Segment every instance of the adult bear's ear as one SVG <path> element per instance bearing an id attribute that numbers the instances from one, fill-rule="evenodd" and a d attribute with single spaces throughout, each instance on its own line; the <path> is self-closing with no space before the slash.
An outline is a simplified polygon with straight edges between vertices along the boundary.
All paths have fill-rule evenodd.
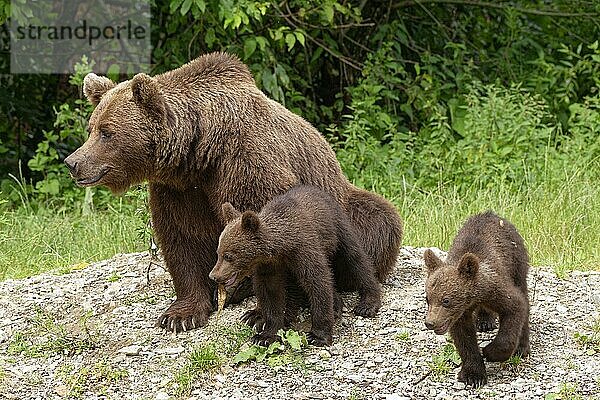
<path id="1" fill-rule="evenodd" d="M 222 205 L 222 214 L 225 221 L 227 223 L 239 217 L 240 216 L 240 212 L 234 208 L 232 204 L 228 202 L 227 202 L 223 204 Z"/>
<path id="2" fill-rule="evenodd" d="M 462 257 L 458 265 L 458 270 L 460 275 L 467 279 L 472 279 L 476 276 L 479 269 L 479 264 L 480 262 L 478 257 L 474 254 L 470 253 L 465 253 Z"/>
<path id="3" fill-rule="evenodd" d="M 424 259 L 427 270 L 428 275 L 429 275 L 442 266 L 443 266 L 443 262 L 437 257 L 431 249 L 427 249 L 424 254 Z"/>
<path id="4" fill-rule="evenodd" d="M 253 211 L 245 211 L 242 215 L 242 222 L 241 220 L 242 229 L 249 232 L 254 232 L 258 231 L 260 225 L 260 221 L 258 215 Z"/>
<path id="5" fill-rule="evenodd" d="M 144 73 L 141 73 L 134 76 L 131 81 L 131 88 L 134 101 L 145 110 L 149 116 L 158 121 L 163 121 L 166 117 L 166 104 L 158 83 L 155 79 Z"/>
<path id="6" fill-rule="evenodd" d="M 117 85 L 108 78 L 99 76 L 93 73 L 89 73 L 84 77 L 83 88 L 83 92 L 86 97 L 91 104 L 95 106 L 99 103 L 102 97 L 105 93 Z"/>

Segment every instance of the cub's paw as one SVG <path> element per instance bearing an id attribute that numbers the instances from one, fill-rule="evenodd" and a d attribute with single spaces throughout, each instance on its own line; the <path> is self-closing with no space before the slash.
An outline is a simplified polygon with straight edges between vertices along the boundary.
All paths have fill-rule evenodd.
<path id="1" fill-rule="evenodd" d="M 271 333 L 267 333 L 263 331 L 263 332 L 254 335 L 250 340 L 252 343 L 261 346 L 267 347 L 274 342 L 279 341 L 279 337 L 275 334 Z"/>
<path id="2" fill-rule="evenodd" d="M 355 315 L 372 318 L 375 317 L 381 306 L 381 302 L 377 301 L 360 300 L 353 310 Z"/>
<path id="3" fill-rule="evenodd" d="M 331 334 L 327 334 L 318 332 L 314 332 L 312 331 L 307 334 L 307 342 L 312 345 L 320 347 L 329 346 L 331 346 L 333 340 Z"/>
<path id="4" fill-rule="evenodd" d="M 479 388 L 487 383 L 487 378 L 485 368 L 482 363 L 481 367 L 474 368 L 470 368 L 466 366 L 462 367 L 457 377 L 458 381 L 462 382 L 475 388 Z"/>
<path id="5" fill-rule="evenodd" d="M 519 344 L 516 349 L 514 354 L 520 356 L 518 357 L 524 358 L 528 357 L 530 353 L 530 348 L 529 343 L 525 344 Z"/>
<path id="6" fill-rule="evenodd" d="M 497 328 L 496 319 L 494 315 L 487 312 L 483 312 L 479 311 L 476 322 L 476 327 L 479 332 L 488 332 L 493 330 Z"/>
<path id="7" fill-rule="evenodd" d="M 487 361 L 494 362 L 502 362 L 508 360 L 514 352 L 514 347 L 507 344 L 500 343 L 492 341 L 493 342 L 489 344 L 482 349 L 483 356 Z"/>
<path id="8" fill-rule="evenodd" d="M 159 318 L 156 325 L 169 331 L 177 333 L 201 327 L 207 324 L 212 307 L 209 301 L 201 302 L 195 299 L 184 299 L 180 300 L 176 300 Z"/>
<path id="9" fill-rule="evenodd" d="M 265 322 L 259 309 L 252 309 L 254 310 L 249 310 L 244 313 L 241 318 L 242 322 L 246 323 L 247 325 L 251 327 L 257 332 L 263 331 L 265 326 Z"/>

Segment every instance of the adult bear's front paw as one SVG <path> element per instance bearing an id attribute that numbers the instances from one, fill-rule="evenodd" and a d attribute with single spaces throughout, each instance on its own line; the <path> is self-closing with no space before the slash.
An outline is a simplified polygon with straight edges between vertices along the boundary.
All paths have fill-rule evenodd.
<path id="1" fill-rule="evenodd" d="M 194 299 L 178 299 L 161 315 L 157 322 L 157 326 L 161 327 L 169 331 L 177 333 L 205 326 L 208 321 L 209 316 L 212 309 L 210 302 L 200 302 Z"/>
<path id="2" fill-rule="evenodd" d="M 256 334 L 251 338 L 251 342 L 257 345 L 267 347 L 271 344 L 276 341 L 279 341 L 279 337 L 275 334 L 271 333 L 268 333 L 263 331 L 263 332 Z"/>

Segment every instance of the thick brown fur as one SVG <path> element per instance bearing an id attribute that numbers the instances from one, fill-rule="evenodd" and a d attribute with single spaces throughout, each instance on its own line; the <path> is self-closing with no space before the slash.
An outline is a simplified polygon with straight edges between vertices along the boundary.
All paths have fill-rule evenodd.
<path id="1" fill-rule="evenodd" d="M 523 240 L 512 223 L 488 211 L 469 218 L 454 239 L 445 262 L 436 257 L 432 251 L 427 249 L 424 256 L 428 274 L 426 285 L 428 307 L 426 326 L 437 334 L 443 334 L 449 331 L 462 361 L 462 367 L 457 379 L 477 387 L 487 383 L 485 365 L 477 343 L 477 318 L 489 321 L 497 315 L 499 319 L 499 330 L 492 342 L 483 348 L 483 357 L 489 361 L 505 361 L 515 354 L 525 357 L 529 354 L 529 307 L 527 283 L 528 256 Z"/>
<path id="2" fill-rule="evenodd" d="M 348 277 L 348 281 L 356 281 L 360 291 L 359 303 L 354 310 L 357 315 L 373 317 L 381 307 L 381 292 L 371 260 L 367 257 L 355 235 L 348 215 L 330 195 L 317 187 L 297 186 L 269 201 L 257 215 L 254 211 L 237 212 L 229 202 L 223 205 L 224 218 L 229 221 L 219 239 L 217 262 L 209 276 L 213 279 L 228 286 L 233 286 L 245 277 L 252 276 L 258 304 L 256 309 L 245 314 L 243 318 L 251 325 L 260 328 L 253 341 L 266 346 L 277 339 L 277 331 L 286 325 L 286 320 L 293 320 L 296 315 L 285 315 L 297 311 L 297 300 L 288 298 L 290 282 L 298 286 L 308 299 L 312 318 L 312 327 L 308 337 L 310 342 L 316 345 L 331 345 L 335 311 L 340 311 L 341 301 L 335 287 L 334 271 Z"/>
<path id="3" fill-rule="evenodd" d="M 207 275 L 216 262 L 217 239 L 224 226 L 220 213 L 221 204 L 229 200 L 240 210 L 259 210 L 272 198 L 299 184 L 314 185 L 327 191 L 349 214 L 358 238 L 376 267 L 378 277 L 382 282 L 393 268 L 402 238 L 402 224 L 394 207 L 380 196 L 356 188 L 344 177 L 332 149 L 316 129 L 303 119 L 267 97 L 258 89 L 246 65 L 233 55 L 211 52 L 179 68 L 154 77 L 139 73 L 131 80 L 117 84 L 93 74 L 86 75 L 83 92 L 96 107 L 89 121 L 89 139 L 65 161 L 79 185 L 104 185 L 117 193 L 145 180 L 149 181 L 150 205 L 155 233 L 174 283 L 177 299 L 159 320 L 159 325 L 169 330 L 177 331 L 205 325 L 212 309 L 211 298 L 214 287 Z"/>

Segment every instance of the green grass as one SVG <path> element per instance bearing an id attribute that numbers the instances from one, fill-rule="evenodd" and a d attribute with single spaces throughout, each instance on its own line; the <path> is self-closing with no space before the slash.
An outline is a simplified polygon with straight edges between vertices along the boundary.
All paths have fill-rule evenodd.
<path id="1" fill-rule="evenodd" d="M 405 224 L 404 244 L 422 247 L 437 247 L 447 250 L 458 230 L 468 216 L 489 209 L 513 222 L 525 240 L 529 253 L 532 265 L 552 266 L 560 277 L 573 269 L 584 270 L 600 270 L 600 187 L 590 178 L 586 178 L 579 174 L 565 175 L 562 180 L 544 183 L 540 185 L 520 188 L 516 190 L 505 187 L 492 187 L 485 190 L 472 190 L 462 194 L 452 188 L 441 187 L 431 192 L 405 189 L 398 190 L 397 195 L 389 195 L 396 204 Z"/>
<path id="2" fill-rule="evenodd" d="M 515 188 L 504 186 L 495 186 L 482 190 L 471 189 L 461 192 L 449 185 L 440 185 L 436 190 L 426 191 L 404 185 L 400 176 L 378 175 L 369 187 L 392 200 L 397 206 L 405 225 L 403 244 L 412 246 L 448 248 L 457 231 L 468 216 L 490 208 L 515 224 L 525 240 L 533 265 L 553 266 L 558 276 L 566 276 L 570 270 L 600 270 L 600 188 L 596 183 L 597 178 L 581 172 L 553 173 L 554 178 L 543 183 Z M 147 250 L 147 241 L 144 237 L 145 217 L 130 207 L 120 210 L 111 210 L 83 215 L 63 213 L 57 214 L 47 210 L 42 213 L 13 211 L 0 213 L 0 279 L 27 277 L 49 270 L 68 271 L 91 262 L 108 258 L 117 253 Z"/>
<path id="3" fill-rule="evenodd" d="M 437 376 L 442 376 L 446 375 L 455 368 L 460 365 L 461 361 L 460 357 L 456 350 L 454 345 L 450 343 L 446 343 L 437 353 L 432 355 L 432 358 L 431 362 L 428 362 L 429 367 L 433 374 Z"/>
<path id="4" fill-rule="evenodd" d="M 133 210 L 125 209 L 120 212 L 116 211 L 97 212 L 87 215 L 55 214 L 48 212 L 35 214 L 16 211 L 6 212 L 0 215 L 0 280 L 11 278 L 20 278 L 35 275 L 45 271 L 56 270 L 64 272 L 87 263 L 112 257 L 114 254 L 139 251 L 147 249 L 147 242 L 139 232 L 145 229 L 144 218 Z"/>

